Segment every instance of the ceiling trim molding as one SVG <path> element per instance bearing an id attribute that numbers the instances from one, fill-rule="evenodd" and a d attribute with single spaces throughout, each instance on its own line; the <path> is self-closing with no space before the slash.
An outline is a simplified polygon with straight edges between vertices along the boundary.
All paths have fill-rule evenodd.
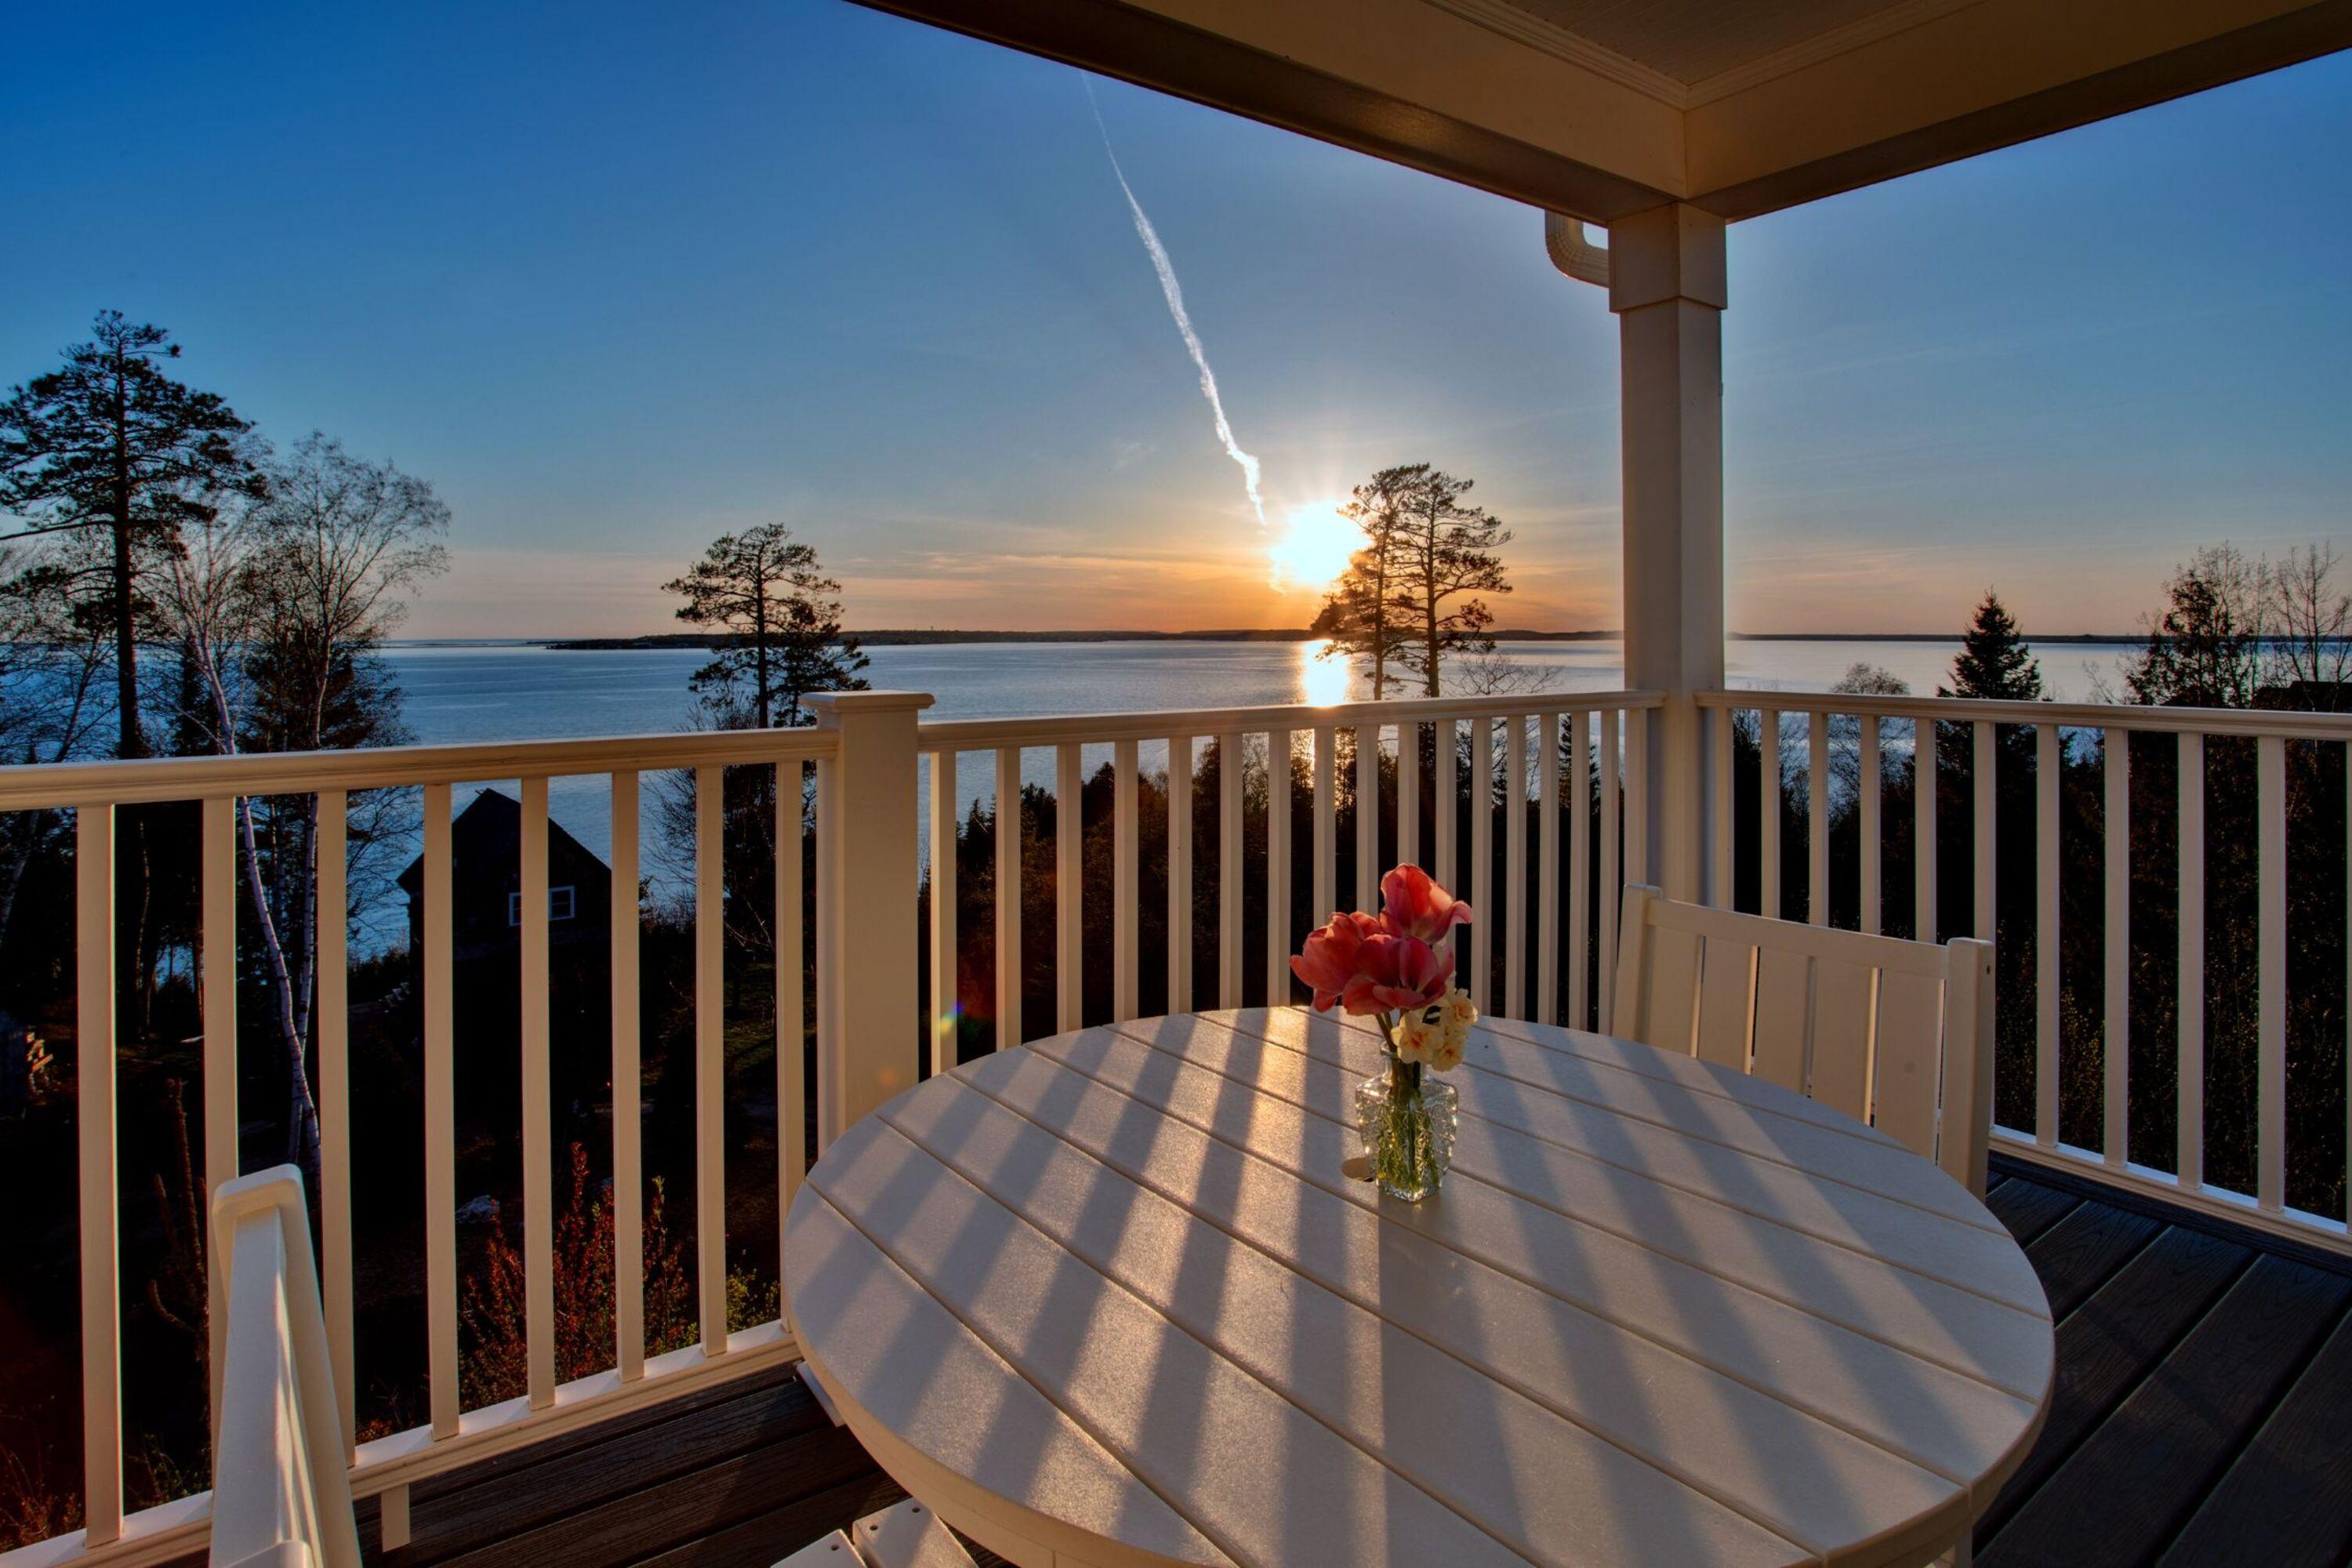
<path id="1" fill-rule="evenodd" d="M 1638 62 L 1503 0 L 1425 0 L 1426 4 L 1563 60 L 1678 110 L 1688 108 L 1690 89 L 1676 79 Z M 1942 0 L 1946 4 L 1968 4 L 1974 0 Z"/>
<path id="2" fill-rule="evenodd" d="M 1775 51 L 1694 83 L 1685 89 L 1682 108 L 1696 108 L 1853 50 L 1872 45 L 1895 35 L 1981 3 L 1978 0 L 1907 0 L 1902 4 Z"/>

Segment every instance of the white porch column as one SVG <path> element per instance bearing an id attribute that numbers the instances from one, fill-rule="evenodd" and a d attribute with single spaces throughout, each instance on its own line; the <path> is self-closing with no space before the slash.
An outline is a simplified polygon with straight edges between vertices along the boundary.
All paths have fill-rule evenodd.
<path id="1" fill-rule="evenodd" d="M 918 935 L 917 776 L 919 713 L 934 700 L 926 694 L 877 691 L 816 694 L 807 699 L 820 729 L 838 735 L 838 752 L 818 763 L 817 837 L 818 1131 L 821 1149 L 861 1117 L 914 1082 L 924 1033 L 919 991 Z"/>
<path id="2" fill-rule="evenodd" d="M 1720 314 L 1726 304 L 1725 223 L 1696 208 L 1678 205 L 1657 207 L 1609 226 L 1610 304 L 1621 325 L 1623 618 L 1628 687 L 1664 689 L 1667 704 L 1647 731 L 1648 868 L 1668 897 L 1701 899 L 1708 849 L 1705 808 L 1708 742 L 1692 693 L 1723 684 L 1724 622 Z"/>

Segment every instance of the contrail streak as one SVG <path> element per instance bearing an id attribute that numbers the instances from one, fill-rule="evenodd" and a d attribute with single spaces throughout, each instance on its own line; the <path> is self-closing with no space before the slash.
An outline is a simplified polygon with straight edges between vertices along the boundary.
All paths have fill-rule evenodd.
<path id="1" fill-rule="evenodd" d="M 1198 370 L 1201 389 L 1211 408 L 1217 435 L 1229 456 L 1243 470 L 1247 495 L 1262 529 L 1265 523 L 1258 459 L 1239 446 L 1223 409 L 1215 376 L 1185 306 L 1180 284 L 1167 251 L 1126 177 L 1107 132 L 1089 79 L 1082 78 L 1107 154 L 1130 209 L 1134 226 L 1149 253 L 1171 316 Z"/>

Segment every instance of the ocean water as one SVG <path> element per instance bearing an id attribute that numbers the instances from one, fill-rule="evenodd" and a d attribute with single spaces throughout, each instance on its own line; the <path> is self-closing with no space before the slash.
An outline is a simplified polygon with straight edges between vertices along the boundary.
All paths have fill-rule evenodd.
<path id="1" fill-rule="evenodd" d="M 935 698 L 931 718 L 1005 718 L 1271 704 L 1338 702 L 1369 694 L 1343 662 L 1319 658 L 1312 643 L 1171 642 L 988 643 L 871 647 L 867 677 L 874 688 L 926 691 Z M 404 693 L 406 722 L 420 743 L 452 743 L 671 732 L 688 726 L 695 703 L 688 681 L 708 657 L 697 649 L 565 650 L 524 644 L 415 644 L 394 645 L 385 656 Z M 1886 668 L 1925 695 L 1948 679 L 1958 642 L 1790 640 L 1735 640 L 1727 646 L 1727 679 L 1734 688 L 1822 690 L 1860 661 Z M 1612 690 L 1624 686 L 1622 645 L 1599 641 L 1505 643 L 1501 651 L 1532 686 L 1567 692 Z M 683 900 L 690 884 L 690 848 L 667 836 L 661 797 L 678 784 L 655 774 L 645 788 L 644 866 L 656 896 Z M 595 854 L 609 853 L 610 787 L 602 777 L 552 780 L 551 816 Z M 2113 682 L 2131 644 L 2055 644 L 2042 658 L 2044 679 L 2063 699 L 2089 699 L 2097 678 Z M 993 795 L 993 761 L 983 752 L 961 757 L 956 782 L 961 810 Z M 1024 782 L 1051 788 L 1055 761 L 1050 751 L 1031 750 L 1024 756 Z M 1147 772 L 1166 766 L 1165 744 L 1141 745 L 1139 762 Z M 1109 745 L 1084 748 L 1089 773 L 1111 757 Z M 919 852 L 928 857 L 927 824 L 918 822 Z M 472 794 L 461 786 L 454 803 L 461 811 Z"/>
<path id="2" fill-rule="evenodd" d="M 1343 664 L 1316 658 L 1313 644 L 1250 642 L 1128 642 L 1097 644 L 1015 643 L 882 647 L 870 649 L 869 680 L 877 689 L 921 690 L 934 696 L 933 718 L 990 718 L 1344 700 L 1366 694 Z M 408 722 L 419 742 L 439 743 L 673 731 L 687 725 L 693 705 L 687 680 L 708 656 L 684 649 L 569 651 L 534 646 L 409 644 L 389 648 L 386 658 L 405 692 Z M 1887 668 L 1924 695 L 1947 679 L 1958 642 L 1736 640 L 1728 646 L 1729 682 L 1740 688 L 1822 689 L 1860 661 Z M 1622 647 L 1612 641 L 1504 644 L 1503 654 L 1541 685 L 1564 691 L 1608 690 L 1623 686 Z M 2044 678 L 2062 700 L 2087 700 L 2096 675 L 2113 680 L 2131 644 L 2055 644 L 2042 658 Z"/>

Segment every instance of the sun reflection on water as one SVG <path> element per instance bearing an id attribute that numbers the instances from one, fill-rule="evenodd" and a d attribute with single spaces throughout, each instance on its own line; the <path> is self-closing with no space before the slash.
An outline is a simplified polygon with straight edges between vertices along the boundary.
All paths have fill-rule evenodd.
<path id="1" fill-rule="evenodd" d="M 1350 662 L 1343 658 L 1325 658 L 1320 654 L 1329 646 L 1328 639 L 1317 638 L 1298 644 L 1298 683 L 1301 703 L 1322 706 L 1343 703 L 1350 700 L 1353 677 Z"/>

